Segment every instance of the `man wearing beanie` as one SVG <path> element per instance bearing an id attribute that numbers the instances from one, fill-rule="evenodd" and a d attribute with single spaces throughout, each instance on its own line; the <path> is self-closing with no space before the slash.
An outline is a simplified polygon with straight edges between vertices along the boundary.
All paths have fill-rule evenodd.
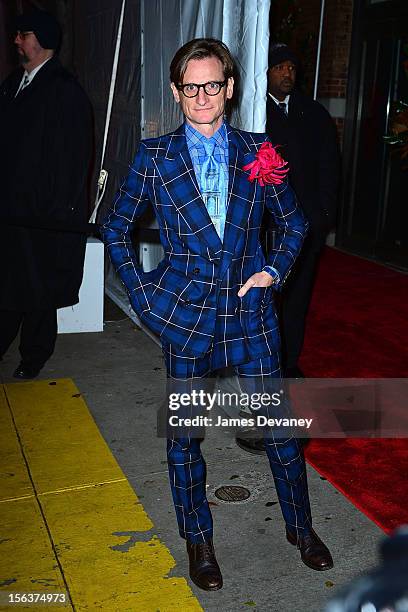
<path id="1" fill-rule="evenodd" d="M 13 374 L 16 378 L 27 379 L 36 377 L 53 352 L 57 333 L 56 309 L 77 303 L 79 287 L 82 281 L 83 263 L 86 243 L 87 197 L 87 181 L 92 149 L 92 115 L 89 101 L 78 83 L 61 65 L 55 53 L 60 43 L 61 33 L 58 23 L 51 14 L 36 9 L 17 17 L 15 43 L 21 66 L 8 77 L 0 87 L 0 186 L 1 190 L 0 221 L 2 232 L 0 243 L 0 271 L 2 282 L 0 297 L 0 356 L 4 355 L 21 328 L 20 346 L 21 362 Z"/>
<path id="2" fill-rule="evenodd" d="M 267 119 L 266 130 L 274 144 L 282 144 L 281 153 L 289 163 L 289 181 L 309 222 L 309 230 L 299 258 L 283 293 L 282 314 L 282 335 L 285 375 L 290 378 L 303 376 L 298 364 L 303 344 L 306 318 L 311 298 L 318 260 L 328 232 L 335 225 L 339 171 L 339 157 L 335 125 L 325 108 L 317 102 L 296 90 L 296 76 L 299 63 L 297 57 L 288 46 L 278 43 L 271 47 L 269 55 L 267 110 Z"/>
<path id="3" fill-rule="evenodd" d="M 299 64 L 298 58 L 287 45 L 278 43 L 271 46 L 268 61 L 268 89 L 266 111 L 266 131 L 275 146 L 279 145 L 278 151 L 289 163 L 289 181 L 309 223 L 309 229 L 300 254 L 282 291 L 281 318 L 282 357 L 285 378 L 298 378 L 304 376 L 298 364 L 303 344 L 307 312 L 310 304 L 317 265 L 328 231 L 335 225 L 337 195 L 339 176 L 339 156 L 335 126 L 329 114 L 322 105 L 296 90 L 296 77 Z M 259 455 L 264 452 L 263 440 L 246 436 L 242 433 L 237 435 L 237 443 L 243 449 Z M 270 216 L 266 216 L 265 225 L 274 229 Z"/>

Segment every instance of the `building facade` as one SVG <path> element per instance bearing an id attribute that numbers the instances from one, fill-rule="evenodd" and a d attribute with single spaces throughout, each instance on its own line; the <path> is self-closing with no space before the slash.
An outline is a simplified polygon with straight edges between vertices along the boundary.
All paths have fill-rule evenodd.
<path id="1" fill-rule="evenodd" d="M 383 138 L 397 129 L 404 131 L 404 125 L 399 125 L 393 108 L 398 101 L 408 102 L 408 1 L 400 0 L 325 0 L 324 7 L 320 60 L 317 81 L 317 98 L 329 111 L 337 125 L 343 161 L 343 177 L 335 244 L 340 248 L 408 270 L 408 234 L 405 229 L 408 221 L 407 192 L 408 176 L 408 158 L 401 157 L 405 150 L 402 146 L 388 144 Z M 321 15 L 322 0 L 276 0 L 271 6 L 271 39 L 285 42 L 293 47 L 304 63 L 303 88 L 306 93 L 313 94 L 316 74 L 318 39 Z"/>

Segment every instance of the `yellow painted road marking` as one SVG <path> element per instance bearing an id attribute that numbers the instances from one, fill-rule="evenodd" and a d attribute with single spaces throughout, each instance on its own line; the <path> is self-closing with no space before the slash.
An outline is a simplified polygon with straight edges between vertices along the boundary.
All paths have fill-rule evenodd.
<path id="1" fill-rule="evenodd" d="M 54 552 L 47 527 L 34 491 L 11 412 L 7 403 L 4 388 L 0 385 L 0 587 L 1 591 L 18 592 L 33 592 L 47 590 L 59 592 L 66 591 L 66 586 Z M 11 610 L 1 605 L 0 610 Z M 30 608 L 19 606 L 19 610 Z"/>
<path id="2" fill-rule="evenodd" d="M 48 590 L 55 592 L 65 592 L 66 588 L 49 537 L 37 500 L 33 497 L 5 503 L 0 506 L 0 583 L 3 589 L 8 591 L 29 592 Z"/>
<path id="3" fill-rule="evenodd" d="M 9 438 L 8 447 L 14 464 L 11 471 L 9 462 L 1 453 L 0 484 L 4 490 L 0 498 L 0 560 L 7 547 L 7 560 L 0 562 L 0 589 L 35 591 L 33 584 L 26 586 L 39 573 L 44 576 L 49 567 L 55 573 L 47 572 L 52 584 L 43 583 L 41 590 L 59 587 L 64 590 L 64 581 L 68 588 L 74 610 L 98 610 L 144 612 L 194 612 L 203 610 L 183 577 L 167 577 L 175 562 L 169 551 L 153 533 L 153 525 L 102 437 L 75 385 L 69 378 L 56 380 L 4 385 L 14 423 L 6 413 L 9 409 L 5 401 L 0 399 L 0 425 L 6 424 L 0 431 L 0 447 L 5 436 Z M 17 576 L 16 582 L 1 587 L 1 580 Z M 11 533 L 14 547 L 7 542 L 2 543 Z M 3 475 L 8 471 L 17 474 L 14 479 Z M 46 564 L 40 571 L 39 558 Z M 25 554 L 17 556 L 24 546 Z"/>
<path id="4" fill-rule="evenodd" d="M 16 434 L 15 429 L 7 403 L 3 387 L 0 384 L 0 501 L 8 500 L 33 495 L 32 486 L 27 471 L 20 446 Z"/>
<path id="5" fill-rule="evenodd" d="M 44 381 L 5 385 L 6 392 L 23 446 L 24 451 L 36 489 L 40 493 L 125 478 L 123 473 L 111 453 L 95 424 L 78 390 L 70 379 L 60 379 L 50 386 L 49 381 Z"/>

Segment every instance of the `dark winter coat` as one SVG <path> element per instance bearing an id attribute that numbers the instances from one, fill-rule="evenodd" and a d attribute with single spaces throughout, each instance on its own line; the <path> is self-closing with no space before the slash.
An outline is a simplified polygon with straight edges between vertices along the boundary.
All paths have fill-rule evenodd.
<path id="1" fill-rule="evenodd" d="M 38 72 L 31 83 L 15 97 L 24 71 L 19 69 L 10 75 L 0 87 L 0 309 L 25 312 L 51 306 L 56 308 L 76 304 L 82 279 L 86 237 L 88 177 L 92 148 L 92 115 L 89 101 L 74 77 L 63 68 L 57 58 L 53 57 Z"/>
<path id="2" fill-rule="evenodd" d="M 321 104 L 295 90 L 290 96 L 287 118 L 268 94 L 266 111 L 267 115 L 266 130 L 274 145 L 283 145 L 278 151 L 290 163 L 289 181 L 309 222 L 309 241 L 319 247 L 324 243 L 327 232 L 335 225 L 339 175 L 339 156 L 335 125 L 329 114 Z"/>

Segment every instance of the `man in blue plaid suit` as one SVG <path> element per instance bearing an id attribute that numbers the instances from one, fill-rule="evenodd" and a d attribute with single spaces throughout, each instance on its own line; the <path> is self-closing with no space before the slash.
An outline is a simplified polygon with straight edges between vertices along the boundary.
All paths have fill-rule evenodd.
<path id="1" fill-rule="evenodd" d="M 244 391 L 251 393 L 280 378 L 280 344 L 277 319 L 273 301 L 273 291 L 281 288 L 300 249 L 308 226 L 287 183 L 261 185 L 262 181 L 251 181 L 243 167 L 253 161 L 266 136 L 234 129 L 224 120 L 225 104 L 233 95 L 233 60 L 226 45 L 214 39 L 194 39 L 179 49 L 172 60 L 170 71 L 172 92 L 185 117 L 185 123 L 173 133 L 141 142 L 139 150 L 102 229 L 102 234 L 112 261 L 127 289 L 132 306 L 142 321 L 161 338 L 169 380 L 191 389 L 220 367 L 234 366 Z M 187 542 L 191 579 L 201 588 L 212 591 L 222 587 L 222 576 L 214 553 L 212 519 L 206 496 L 205 465 L 198 437 L 187 433 L 180 436 L 172 435 L 167 441 L 170 481 L 180 534 Z M 305 465 L 301 447 L 295 437 L 275 438 L 272 431 L 265 431 L 265 444 L 290 543 L 298 546 L 303 561 L 313 569 L 322 570 L 331 568 L 333 564 L 330 552 L 312 529 Z M 131 240 L 132 227 L 148 206 L 154 206 L 165 256 L 155 271 L 145 273 L 138 264 Z M 281 231 L 280 239 L 266 262 L 258 239 L 264 206 L 269 209 Z"/>

